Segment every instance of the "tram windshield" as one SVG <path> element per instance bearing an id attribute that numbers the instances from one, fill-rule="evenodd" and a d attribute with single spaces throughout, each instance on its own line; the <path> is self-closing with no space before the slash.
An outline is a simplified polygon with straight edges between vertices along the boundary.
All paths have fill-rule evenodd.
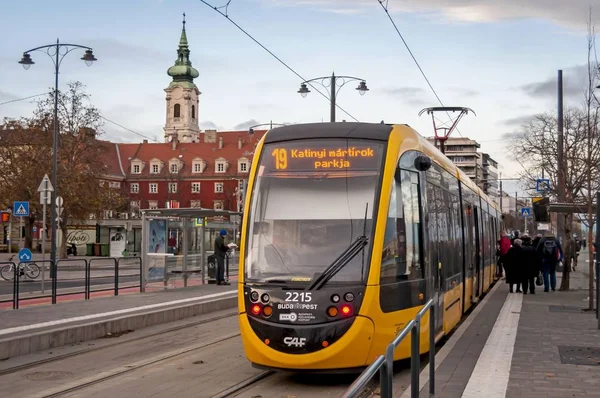
<path id="1" fill-rule="evenodd" d="M 363 251 L 354 257 L 328 283 L 361 282 L 366 279 L 370 254 L 373 220 L 376 215 L 375 207 L 385 147 L 384 143 L 371 141 L 346 139 L 299 140 L 264 145 L 252 193 L 245 266 L 246 281 L 297 282 L 311 282 L 321 273 L 360 236 L 365 235 L 369 240 Z"/>

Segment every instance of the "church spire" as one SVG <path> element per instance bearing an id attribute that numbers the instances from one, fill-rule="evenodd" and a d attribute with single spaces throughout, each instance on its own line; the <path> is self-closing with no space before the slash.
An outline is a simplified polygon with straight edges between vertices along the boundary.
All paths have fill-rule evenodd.
<path id="1" fill-rule="evenodd" d="M 189 57 L 190 53 L 185 27 L 186 21 L 184 12 L 183 16 L 181 38 L 180 36 L 179 46 L 177 52 L 177 58 L 174 65 L 168 69 L 167 74 L 173 78 L 170 86 L 179 85 L 189 88 L 196 87 L 192 79 L 199 77 L 199 72 L 193 67 Z"/>

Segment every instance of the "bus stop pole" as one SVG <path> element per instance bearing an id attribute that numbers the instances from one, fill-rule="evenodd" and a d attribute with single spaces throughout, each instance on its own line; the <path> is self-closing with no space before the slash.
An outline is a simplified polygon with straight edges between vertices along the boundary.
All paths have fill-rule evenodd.
<path id="1" fill-rule="evenodd" d="M 187 287 L 188 278 L 187 267 L 188 257 L 189 235 L 189 221 L 190 221 L 188 217 L 183 217 L 182 222 L 183 237 L 182 238 L 183 260 L 182 270 L 184 282 L 184 287 Z"/>

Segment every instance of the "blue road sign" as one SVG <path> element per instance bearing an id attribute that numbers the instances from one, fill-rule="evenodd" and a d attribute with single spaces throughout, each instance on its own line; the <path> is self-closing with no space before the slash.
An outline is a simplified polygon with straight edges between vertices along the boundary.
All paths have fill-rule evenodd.
<path id="1" fill-rule="evenodd" d="M 32 261 L 32 253 L 30 250 L 26 248 L 22 248 L 19 252 L 18 257 L 20 261 L 24 263 Z"/>
<path id="2" fill-rule="evenodd" d="M 16 201 L 14 202 L 13 211 L 13 215 L 19 217 L 28 217 L 29 215 L 29 202 L 27 201 Z"/>
<path id="3" fill-rule="evenodd" d="M 521 215 L 524 217 L 529 217 L 531 214 L 531 209 L 527 207 L 523 207 L 522 209 L 521 207 Z"/>
<path id="4" fill-rule="evenodd" d="M 536 182 L 536 191 L 539 192 L 544 192 L 550 189 L 550 180 L 548 179 L 537 179 Z"/>

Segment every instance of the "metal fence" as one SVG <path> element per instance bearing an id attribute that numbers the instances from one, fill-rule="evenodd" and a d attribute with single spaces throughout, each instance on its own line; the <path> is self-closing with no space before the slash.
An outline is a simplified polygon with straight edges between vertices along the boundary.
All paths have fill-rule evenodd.
<path id="1" fill-rule="evenodd" d="M 13 309 L 18 309 L 20 301 L 48 298 L 51 298 L 52 305 L 57 303 L 57 297 L 69 295 L 84 294 L 84 299 L 89 300 L 92 293 L 107 291 L 113 291 L 115 296 L 119 295 L 119 290 L 124 289 L 139 288 L 141 293 L 144 281 L 143 267 L 141 257 L 127 257 L 119 258 L 105 257 L 96 259 L 62 259 L 55 262 L 48 260 L 38 260 L 27 263 L 7 262 L 0 262 L 0 269 L 12 266 L 13 277 L 12 284 L 12 297 Z M 38 267 L 42 267 L 42 272 L 45 272 L 45 267 L 49 265 L 51 284 L 51 295 L 46 295 L 42 294 L 24 298 L 20 297 L 21 277 L 21 272 L 25 273 L 29 263 Z M 83 284 L 84 291 L 78 290 L 59 293 L 58 288 L 58 278 L 60 269 L 60 265 L 67 263 L 76 263 L 83 264 L 82 271 L 84 271 Z M 111 287 L 97 288 L 92 288 L 91 280 L 92 266 L 100 262 L 105 262 L 110 262 L 114 270 L 112 277 Z M 129 265 L 136 265 L 139 272 L 139 280 L 138 284 L 132 285 L 120 286 L 119 279 L 121 266 L 124 261 L 133 262 Z M 0 300 L 0 302 L 9 302 L 10 300 Z M 133 277 L 137 275 L 125 275 Z M 110 275 L 104 278 L 110 278 Z"/>
<path id="2" fill-rule="evenodd" d="M 417 314 L 415 318 L 408 323 L 387 347 L 385 354 L 377 357 L 373 363 L 366 369 L 362 373 L 344 393 L 342 398 L 356 398 L 360 396 L 363 391 L 379 371 L 380 378 L 380 396 L 383 398 L 391 398 L 393 390 L 393 368 L 394 354 L 395 350 L 406 337 L 411 333 L 411 398 L 419 398 L 420 350 L 420 327 L 422 318 L 427 311 L 429 312 L 429 392 L 432 398 L 435 393 L 435 308 L 433 304 L 433 300 L 429 300 Z"/>

